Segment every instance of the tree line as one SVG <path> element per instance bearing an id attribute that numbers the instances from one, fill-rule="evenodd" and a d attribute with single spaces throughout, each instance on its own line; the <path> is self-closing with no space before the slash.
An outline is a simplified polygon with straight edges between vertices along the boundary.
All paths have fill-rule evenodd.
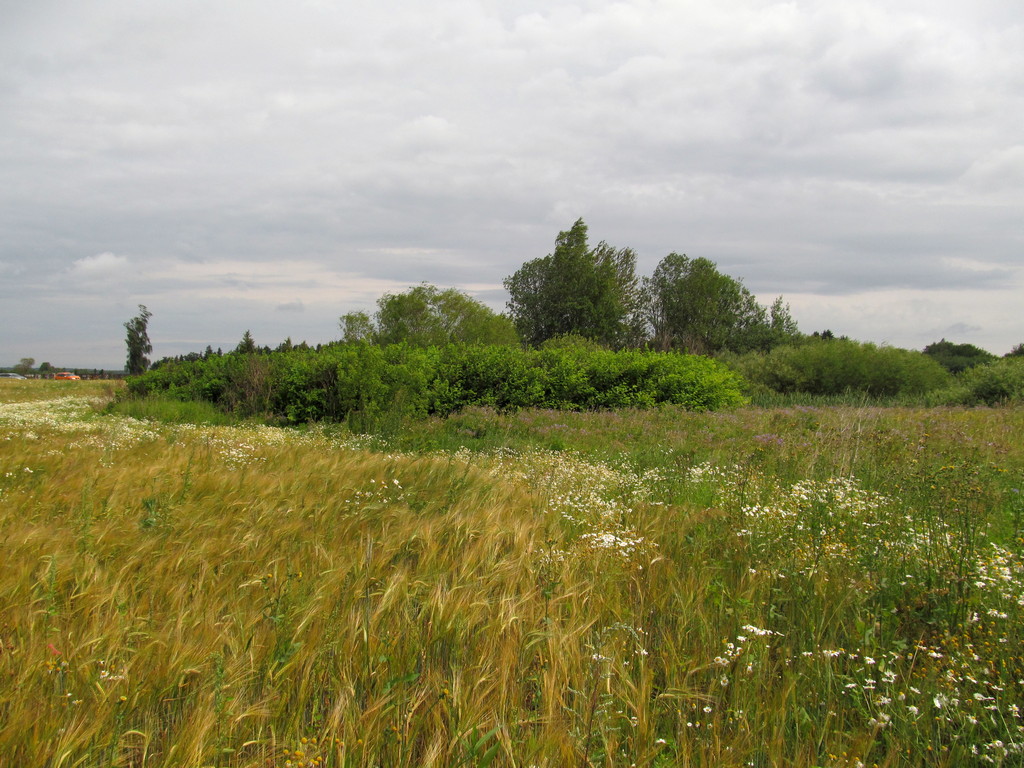
<path id="1" fill-rule="evenodd" d="M 740 281 L 720 272 L 711 260 L 672 253 L 665 257 L 649 278 L 637 276 L 635 252 L 629 248 L 616 248 L 603 241 L 591 247 L 586 223 L 579 218 L 568 231 L 559 232 L 552 254 L 526 262 L 502 282 L 509 294 L 506 314 L 498 314 L 455 288 L 441 290 L 426 283 L 399 294 L 385 294 L 378 302 L 377 313 L 351 312 L 339 318 L 343 341 L 364 341 L 383 345 L 402 342 L 422 347 L 454 342 L 489 344 L 521 344 L 536 348 L 557 337 L 576 337 L 609 349 L 642 348 L 710 355 L 720 352 L 766 351 L 800 337 L 799 330 L 781 296 L 764 307 Z"/>
<path id="2" fill-rule="evenodd" d="M 506 313 L 498 313 L 456 288 L 442 289 L 426 283 L 378 299 L 376 312 L 350 311 L 339 318 L 340 341 L 314 348 L 287 339 L 275 348 L 258 346 L 248 329 L 230 355 L 248 356 L 326 350 L 335 346 L 425 349 L 442 349 L 453 345 L 542 350 L 564 349 L 682 353 L 715 357 L 744 378 L 746 393 L 799 393 L 830 395 L 856 392 L 878 397 L 942 393 L 934 402 L 1000 402 L 1024 398 L 1024 367 L 1014 363 L 1024 358 L 1024 345 L 1016 345 L 1004 362 L 977 346 L 940 341 L 916 351 L 858 342 L 828 330 L 803 335 L 781 296 L 762 306 L 740 280 L 722 273 L 712 261 L 672 252 L 646 277 L 637 275 L 635 251 L 606 244 L 590 245 L 587 224 L 580 218 L 568 230 L 558 233 L 552 253 L 526 262 L 502 282 L 509 295 Z M 141 304 L 139 315 L 126 323 L 129 372 L 136 374 L 149 369 L 147 324 L 152 314 Z M 158 360 L 154 367 L 203 361 L 226 354 L 207 347 L 205 352 Z M 589 396 L 575 402 L 575 407 L 588 407 L 598 401 Z M 550 393 L 532 402 L 551 403 Z M 582 365 L 585 356 L 569 357 Z M 403 355 L 388 351 L 384 359 Z"/>
<path id="3" fill-rule="evenodd" d="M 650 277 L 637 277 L 635 252 L 629 248 L 617 249 L 603 241 L 591 248 L 586 223 L 579 218 L 570 229 L 559 233 L 552 254 L 527 262 L 503 283 L 509 294 L 508 313 L 524 343 L 535 346 L 560 335 L 576 335 L 611 348 L 638 347 L 689 352 L 693 354 L 713 354 L 725 350 L 736 352 L 765 351 L 798 337 L 799 330 L 781 296 L 769 308 L 760 304 L 741 281 L 720 272 L 711 260 L 672 253 L 662 259 Z"/>

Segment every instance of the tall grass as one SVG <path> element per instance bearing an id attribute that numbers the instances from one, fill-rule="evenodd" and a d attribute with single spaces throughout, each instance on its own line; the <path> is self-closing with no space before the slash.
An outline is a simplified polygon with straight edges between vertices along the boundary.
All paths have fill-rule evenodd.
<path id="1" fill-rule="evenodd" d="M 1024 466 L 1022 411 L 821 408 L 694 414 L 673 410 L 595 414 L 472 411 L 448 421 L 425 422 L 390 449 L 370 450 L 371 442 L 313 428 L 301 433 L 256 425 L 190 425 L 97 414 L 98 402 L 0 392 L 0 525 L 6 558 L 0 576 L 0 764 L 35 766 L 801 766 L 1017 764 L 1021 758 L 1022 617 L 1021 488 Z"/>

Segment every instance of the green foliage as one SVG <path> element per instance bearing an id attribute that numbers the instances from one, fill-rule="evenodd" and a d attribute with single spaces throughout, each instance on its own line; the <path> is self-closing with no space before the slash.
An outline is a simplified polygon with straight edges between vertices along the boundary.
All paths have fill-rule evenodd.
<path id="1" fill-rule="evenodd" d="M 1024 343 L 1021 343 L 1014 346 L 1009 353 L 1006 354 L 1005 357 L 1024 357 Z"/>
<path id="2" fill-rule="evenodd" d="M 531 355 L 519 349 L 507 347 L 450 345 L 441 350 L 431 396 L 431 412 L 447 414 L 475 405 L 489 406 L 502 410 L 513 410 L 544 402 L 544 383 L 541 371 L 531 364 Z"/>
<path id="3" fill-rule="evenodd" d="M 142 420 L 146 420 L 172 424 L 229 425 L 238 421 L 215 407 L 212 403 L 198 400 L 180 400 L 163 397 L 149 397 L 147 398 L 125 398 L 111 403 L 108 407 L 107 412 Z"/>
<path id="4" fill-rule="evenodd" d="M 35 358 L 27 357 L 21 359 L 18 364 L 14 366 L 14 371 L 22 375 L 27 375 L 32 369 L 35 363 Z"/>
<path id="5" fill-rule="evenodd" d="M 340 318 L 339 323 L 342 333 L 342 340 L 346 342 L 372 342 L 375 331 L 373 321 L 367 312 L 357 311 L 347 313 Z"/>
<path id="6" fill-rule="evenodd" d="M 242 338 L 236 347 L 235 352 L 246 354 L 254 354 L 257 350 L 255 342 L 248 328 L 244 333 Z"/>
<path id="7" fill-rule="evenodd" d="M 799 337 L 797 327 L 781 297 L 777 298 L 769 310 L 757 303 L 755 297 L 737 280 L 719 272 L 714 262 L 704 258 L 693 259 L 673 252 L 663 259 L 650 278 L 645 279 L 643 285 L 644 313 L 653 333 L 652 343 L 659 349 L 682 349 L 698 354 L 708 354 L 726 350 L 741 352 L 753 350 L 766 350 Z"/>
<path id="8" fill-rule="evenodd" d="M 148 322 L 152 315 L 145 306 L 139 304 L 139 314 L 124 324 L 127 332 L 126 337 L 127 354 L 126 369 L 130 375 L 138 375 L 145 371 L 149 366 L 150 361 L 147 355 L 152 352 L 152 346 L 148 334 Z"/>
<path id="9" fill-rule="evenodd" d="M 955 344 L 942 338 L 941 342 L 936 342 L 925 347 L 923 352 L 937 361 L 952 373 L 958 373 L 978 365 L 994 361 L 996 357 L 985 350 L 971 344 Z"/>
<path id="10" fill-rule="evenodd" d="M 778 347 L 765 354 L 757 353 L 723 358 L 732 368 L 740 373 L 756 388 L 779 393 L 806 393 L 816 395 L 837 395 L 850 392 L 858 392 L 873 397 L 880 397 L 909 394 L 920 394 L 949 386 L 951 377 L 935 360 L 919 352 L 841 339 L 824 340 L 811 338 L 800 344 Z"/>
<path id="11" fill-rule="evenodd" d="M 1024 403 L 1024 358 L 1015 356 L 1002 358 L 987 364 L 974 366 L 962 374 L 950 401 L 965 405 L 986 405 L 1019 404 Z"/>
<path id="12" fill-rule="evenodd" d="M 452 343 L 493 344 L 517 345 L 519 341 L 514 325 L 509 319 L 494 312 L 483 304 L 455 288 L 443 290 L 425 283 L 398 294 L 386 294 L 377 301 L 378 310 L 372 320 L 366 312 L 351 312 L 342 316 L 339 323 L 345 342 L 368 342 L 384 346 L 405 343 L 417 347 L 437 346 Z"/>
<path id="13" fill-rule="evenodd" d="M 615 249 L 603 241 L 594 248 L 589 248 L 586 224 L 579 218 L 570 229 L 559 233 L 553 254 L 526 263 L 503 282 L 510 295 L 508 304 L 510 315 L 524 342 L 537 346 L 551 338 L 565 334 L 576 334 L 611 348 L 637 342 L 638 330 L 634 319 L 638 306 L 638 282 L 635 274 L 636 254 L 630 249 Z"/>
<path id="14" fill-rule="evenodd" d="M 294 424 L 312 421 L 346 421 L 359 432 L 391 428 L 405 419 L 437 414 L 444 415 L 472 406 L 486 406 L 505 411 L 531 407 L 586 410 L 675 404 L 691 410 L 713 410 L 742 404 L 740 377 L 709 358 L 631 350 L 616 352 L 585 345 L 552 346 L 541 350 L 524 350 L 516 346 L 455 344 L 422 348 L 406 344 L 381 346 L 356 343 L 331 345 L 321 350 L 297 349 L 260 355 L 232 354 L 185 362 L 172 362 L 129 381 L 126 391 L 129 397 L 159 396 L 185 400 L 204 400 L 240 415 L 273 415 Z"/>

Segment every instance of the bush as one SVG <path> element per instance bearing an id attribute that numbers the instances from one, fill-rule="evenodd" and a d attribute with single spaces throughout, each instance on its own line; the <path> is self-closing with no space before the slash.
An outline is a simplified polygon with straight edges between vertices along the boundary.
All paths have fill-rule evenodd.
<path id="1" fill-rule="evenodd" d="M 955 344 L 943 339 L 925 347 L 923 353 L 933 358 L 952 373 L 959 373 L 979 365 L 994 361 L 996 356 L 983 349 L 971 344 Z"/>
<path id="2" fill-rule="evenodd" d="M 963 373 L 959 380 L 959 386 L 951 400 L 957 404 L 968 405 L 990 405 L 1019 404 L 1024 403 L 1024 358 L 1016 357 L 1007 357 L 991 363 L 973 367 Z"/>
<path id="3" fill-rule="evenodd" d="M 873 397 L 901 395 L 918 395 L 949 386 L 952 380 L 950 374 L 936 361 L 920 352 L 841 339 L 811 339 L 797 345 L 779 347 L 766 354 L 754 353 L 723 358 L 728 365 L 746 378 L 755 390 L 783 393 L 804 393 L 818 395 L 832 395 L 857 392 Z"/>
<path id="4" fill-rule="evenodd" d="M 542 371 L 531 364 L 530 356 L 519 348 L 504 346 L 477 346 L 449 345 L 441 350 L 436 377 L 432 389 L 432 412 L 445 414 L 461 410 L 469 406 L 484 406 L 504 410 L 513 410 L 534 406 L 545 401 Z"/>
<path id="5" fill-rule="evenodd" d="M 188 362 L 173 362 L 128 381 L 127 396 L 141 397 L 157 395 L 178 400 L 205 400 L 238 415 L 270 414 L 296 424 L 311 421 L 346 421 L 358 431 L 379 430 L 407 418 L 449 414 L 473 405 L 505 411 L 531 407 L 583 410 L 651 406 L 663 403 L 679 405 L 691 410 L 710 410 L 742 405 L 741 378 L 717 361 L 702 357 L 631 350 L 615 352 L 584 345 L 565 344 L 534 351 L 509 346 L 452 344 L 441 347 L 416 348 L 405 344 L 382 346 L 358 343 L 333 344 L 319 351 L 294 349 L 265 354 L 232 354 Z"/>

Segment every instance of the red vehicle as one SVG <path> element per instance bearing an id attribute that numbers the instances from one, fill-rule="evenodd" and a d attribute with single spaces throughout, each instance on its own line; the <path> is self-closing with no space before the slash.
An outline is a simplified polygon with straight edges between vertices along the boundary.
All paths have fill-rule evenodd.
<path id="1" fill-rule="evenodd" d="M 80 380 L 80 376 L 67 372 L 55 373 L 54 378 L 56 380 Z"/>

